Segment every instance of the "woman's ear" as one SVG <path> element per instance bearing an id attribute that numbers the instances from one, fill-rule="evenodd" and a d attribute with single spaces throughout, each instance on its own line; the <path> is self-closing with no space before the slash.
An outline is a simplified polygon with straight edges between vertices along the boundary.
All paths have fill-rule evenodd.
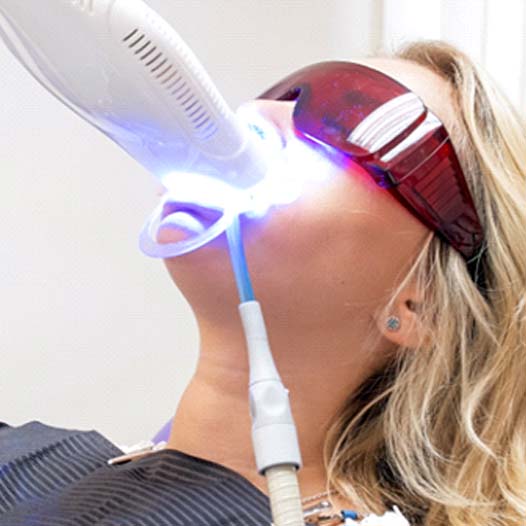
<path id="1" fill-rule="evenodd" d="M 420 315 L 422 304 L 422 296 L 414 285 L 407 285 L 398 295 L 389 312 L 383 311 L 376 319 L 376 323 L 379 331 L 385 338 L 398 345 L 415 349 L 425 340 Z"/>

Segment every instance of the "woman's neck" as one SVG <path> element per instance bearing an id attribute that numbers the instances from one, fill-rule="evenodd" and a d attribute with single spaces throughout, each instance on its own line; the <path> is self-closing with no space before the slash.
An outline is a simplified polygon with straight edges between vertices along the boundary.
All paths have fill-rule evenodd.
<path id="1" fill-rule="evenodd" d="M 198 318 L 201 340 L 199 359 L 196 370 L 180 401 L 172 426 L 167 446 L 223 465 L 239 473 L 264 493 L 267 492 L 265 478 L 258 474 L 252 449 L 251 426 L 248 403 L 248 389 L 249 373 L 246 346 L 240 322 L 229 327 L 215 325 L 211 326 Z M 285 387 L 289 390 L 292 413 L 298 433 L 303 465 L 298 474 L 302 496 L 308 496 L 325 490 L 326 478 L 323 460 L 323 446 L 326 432 L 333 418 L 348 397 L 375 369 L 369 357 L 380 355 L 362 346 L 366 334 L 356 330 L 353 335 L 346 326 L 344 332 L 333 328 L 324 332 L 320 327 L 310 330 L 295 331 L 290 327 L 273 324 L 269 326 L 269 339 L 276 365 Z"/>

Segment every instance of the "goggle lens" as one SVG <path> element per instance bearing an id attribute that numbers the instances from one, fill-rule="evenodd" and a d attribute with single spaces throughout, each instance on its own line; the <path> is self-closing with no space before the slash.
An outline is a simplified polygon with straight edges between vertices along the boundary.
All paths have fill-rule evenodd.
<path id="1" fill-rule="evenodd" d="M 483 238 L 482 228 L 466 181 L 445 127 L 416 94 L 392 78 L 372 68 L 359 64 L 344 62 L 324 62 L 306 67 L 288 76 L 262 94 L 257 98 L 276 100 L 297 100 L 292 117 L 297 132 L 307 140 L 328 146 L 360 163 L 381 187 L 388 189 L 410 212 L 454 247 L 467 259 L 472 258 L 480 248 Z"/>

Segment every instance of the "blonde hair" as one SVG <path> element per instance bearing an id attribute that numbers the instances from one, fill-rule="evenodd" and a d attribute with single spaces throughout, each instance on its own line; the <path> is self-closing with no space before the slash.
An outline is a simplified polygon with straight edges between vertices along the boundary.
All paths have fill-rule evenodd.
<path id="1" fill-rule="evenodd" d="M 419 318 L 429 337 L 415 349 L 399 348 L 388 366 L 368 380 L 350 398 L 334 418 L 326 436 L 324 455 L 329 487 L 334 488 L 364 510 L 381 513 L 396 503 L 413 524 L 429 526 L 524 526 L 526 514 L 526 125 L 489 77 L 457 48 L 440 40 L 411 42 L 390 56 L 409 60 L 431 69 L 450 83 L 457 120 L 447 126 L 484 227 L 486 245 L 477 262 L 482 284 L 479 289 L 470 277 L 464 260 L 453 248 L 432 235 L 401 285 L 393 292 L 391 304 L 408 280 L 415 279 L 424 296 Z"/>

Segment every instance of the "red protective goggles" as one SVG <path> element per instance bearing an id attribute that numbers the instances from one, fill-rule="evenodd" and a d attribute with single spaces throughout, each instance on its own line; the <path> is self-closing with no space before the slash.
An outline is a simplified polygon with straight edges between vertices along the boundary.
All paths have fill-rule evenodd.
<path id="1" fill-rule="evenodd" d="M 297 100 L 293 114 L 293 121 L 297 134 L 307 139 L 333 148 L 359 163 L 373 178 L 379 186 L 386 189 L 411 213 L 461 253 L 466 260 L 476 257 L 483 240 L 483 231 L 466 181 L 446 129 L 437 117 L 427 108 L 419 97 L 394 79 L 372 68 L 350 62 L 332 61 L 311 65 L 291 74 L 258 97 L 260 99 L 283 100 Z"/>

